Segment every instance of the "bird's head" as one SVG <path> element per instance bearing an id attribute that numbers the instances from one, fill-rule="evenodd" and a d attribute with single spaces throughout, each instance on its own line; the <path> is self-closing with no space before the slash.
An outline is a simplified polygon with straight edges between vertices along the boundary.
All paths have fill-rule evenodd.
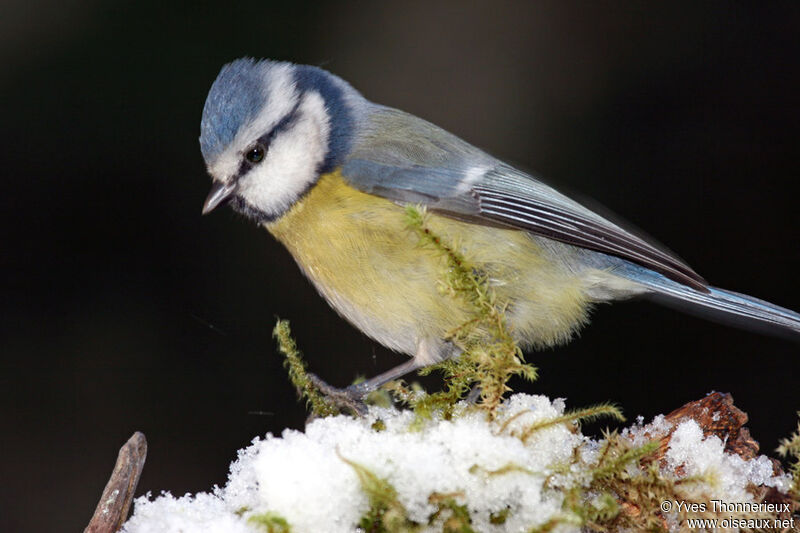
<path id="1" fill-rule="evenodd" d="M 334 169 L 350 149 L 359 109 L 364 99 L 344 81 L 319 68 L 288 63 L 245 58 L 237 60 L 224 66 L 212 86 L 204 106 L 199 144 L 214 185 L 203 207 L 203 214 L 228 201 L 238 211 L 260 222 L 274 220 L 283 214 L 312 187 L 320 175 Z"/>

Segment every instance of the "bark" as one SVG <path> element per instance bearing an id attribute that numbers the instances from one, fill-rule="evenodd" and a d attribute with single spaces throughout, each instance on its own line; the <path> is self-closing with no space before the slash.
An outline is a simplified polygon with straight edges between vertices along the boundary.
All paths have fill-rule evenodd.
<path id="1" fill-rule="evenodd" d="M 147 445 L 144 433 L 136 432 L 120 449 L 116 463 L 110 478 L 105 488 L 91 520 L 84 533 L 113 533 L 119 530 L 127 518 L 137 484 L 143 468 L 147 451 Z"/>

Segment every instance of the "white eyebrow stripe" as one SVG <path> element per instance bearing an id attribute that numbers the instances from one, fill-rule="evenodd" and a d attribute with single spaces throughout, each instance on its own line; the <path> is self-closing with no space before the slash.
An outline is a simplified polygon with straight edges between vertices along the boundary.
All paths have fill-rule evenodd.
<path id="1" fill-rule="evenodd" d="M 272 64 L 264 73 L 264 93 L 270 95 L 267 103 L 255 118 L 237 134 L 231 146 L 239 153 L 261 136 L 264 132 L 272 130 L 279 121 L 286 116 L 297 106 L 300 96 L 297 89 L 291 64 Z"/>

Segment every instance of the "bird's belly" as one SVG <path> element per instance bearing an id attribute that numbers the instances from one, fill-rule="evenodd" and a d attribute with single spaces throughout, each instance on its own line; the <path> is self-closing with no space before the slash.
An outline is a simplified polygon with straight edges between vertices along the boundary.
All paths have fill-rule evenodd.
<path id="1" fill-rule="evenodd" d="M 441 252 L 419 246 L 417 236 L 408 228 L 404 209 L 393 202 L 352 189 L 337 172 L 322 177 L 312 190 L 282 218 L 267 225 L 267 229 L 283 243 L 319 291 L 336 310 L 366 334 L 389 348 L 412 355 L 421 339 L 443 339 L 448 332 L 471 319 L 474 313 L 462 300 L 439 291 L 447 264 Z M 488 275 L 500 301 L 508 304 L 506 315 L 514 335 L 525 345 L 548 346 L 566 340 L 585 321 L 588 304 L 581 278 L 561 262 L 555 261 L 536 239 L 524 232 L 479 225 L 430 214 L 425 221 L 432 231 L 457 248 L 474 265 Z"/>

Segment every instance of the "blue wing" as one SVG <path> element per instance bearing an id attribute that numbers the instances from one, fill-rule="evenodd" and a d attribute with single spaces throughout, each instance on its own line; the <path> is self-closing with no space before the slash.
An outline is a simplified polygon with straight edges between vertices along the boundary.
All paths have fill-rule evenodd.
<path id="1" fill-rule="evenodd" d="M 349 158 L 342 167 L 343 174 L 355 188 L 403 203 L 420 203 L 437 212 L 483 224 L 503 225 L 621 258 L 645 267 L 701 292 L 709 292 L 706 281 L 681 260 L 602 217 L 534 178 L 503 163 L 432 124 L 397 110 L 379 107 L 373 113 Z"/>

